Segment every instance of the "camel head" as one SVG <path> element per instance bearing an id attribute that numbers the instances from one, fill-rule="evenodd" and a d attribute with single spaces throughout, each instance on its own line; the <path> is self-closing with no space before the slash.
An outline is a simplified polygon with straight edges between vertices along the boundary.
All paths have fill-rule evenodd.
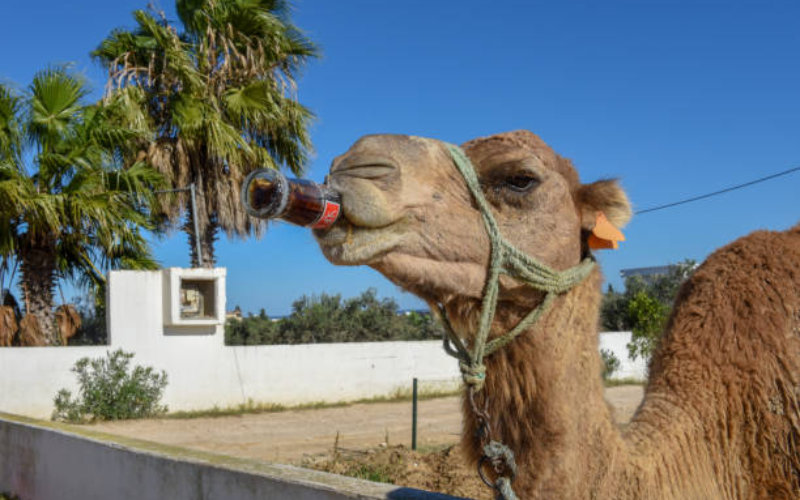
<path id="1" fill-rule="evenodd" d="M 396 284 L 431 303 L 449 304 L 461 300 L 474 301 L 482 297 L 490 251 L 490 243 L 481 215 L 445 143 L 437 140 L 401 135 L 370 135 L 362 138 L 331 164 L 329 184 L 342 194 L 343 217 L 330 229 L 314 233 L 326 258 L 336 265 L 367 265 L 379 271 Z M 615 227 L 622 227 L 630 217 L 630 208 L 626 196 L 616 182 L 606 180 L 582 185 L 570 161 L 559 156 L 537 136 L 527 131 L 516 131 L 470 141 L 461 146 L 475 167 L 483 194 L 488 201 L 501 233 L 511 244 L 555 270 L 563 270 L 577 264 L 588 252 L 587 240 L 601 211 Z M 500 300 L 530 307 L 542 295 L 508 278 L 501 279 Z"/>

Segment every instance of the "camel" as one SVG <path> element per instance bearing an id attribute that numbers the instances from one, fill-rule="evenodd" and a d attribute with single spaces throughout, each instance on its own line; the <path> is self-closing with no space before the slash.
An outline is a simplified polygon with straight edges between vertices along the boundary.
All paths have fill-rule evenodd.
<path id="1" fill-rule="evenodd" d="M 713 253 L 682 288 L 660 346 L 653 357 L 645 397 L 628 427 L 619 430 L 603 397 L 597 334 L 602 275 L 596 265 L 566 289 L 551 295 L 503 274 L 496 288 L 497 310 L 487 323 L 489 341 L 501 338 L 547 299 L 550 307 L 484 360 L 485 370 L 465 370 L 463 445 L 469 457 L 506 498 L 509 483 L 519 498 L 577 499 L 581 498 L 620 499 L 799 498 L 800 490 L 800 225 L 784 232 L 758 231 Z M 490 265 L 491 240 L 478 202 L 455 163 L 456 151 L 441 141 L 401 135 L 375 135 L 362 138 L 331 164 L 329 184 L 341 193 L 343 216 L 331 228 L 314 232 L 324 256 L 335 265 L 369 265 L 396 284 L 426 300 L 467 347 L 477 344 Z M 477 173 L 480 189 L 500 235 L 527 256 L 555 271 L 566 272 L 592 260 L 592 248 L 613 247 L 622 236 L 612 236 L 629 221 L 632 209 L 618 182 L 608 179 L 582 185 L 573 166 L 530 131 L 516 131 L 469 141 L 461 146 Z M 516 474 L 508 457 L 486 448 L 487 435 L 513 452 Z"/>
<path id="2" fill-rule="evenodd" d="M 13 307 L 2 305 L 0 308 L 0 347 L 8 347 L 12 345 L 12 341 L 15 335 L 18 330 L 18 326 L 15 313 Z"/>
<path id="3" fill-rule="evenodd" d="M 68 345 L 68 339 L 74 336 L 81 327 L 81 319 L 79 314 L 74 306 L 70 304 L 63 304 L 56 308 L 55 316 L 57 327 L 62 347 Z"/>
<path id="4" fill-rule="evenodd" d="M 31 314 L 26 314 L 19 322 L 19 342 L 20 346 L 43 346 L 47 345 L 44 333 L 37 318 Z"/>

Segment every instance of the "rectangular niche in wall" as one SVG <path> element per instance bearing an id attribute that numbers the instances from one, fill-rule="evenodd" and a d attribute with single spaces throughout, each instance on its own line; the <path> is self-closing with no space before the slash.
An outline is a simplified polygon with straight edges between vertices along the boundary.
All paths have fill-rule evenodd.
<path id="1" fill-rule="evenodd" d="M 176 326 L 195 326 L 224 324 L 225 293 L 225 268 L 207 269 L 196 269 L 170 268 L 164 270 L 164 291 L 165 325 Z"/>
<path id="2" fill-rule="evenodd" d="M 191 319 L 215 319 L 215 283 L 213 280 L 193 279 L 182 279 L 180 281 L 180 317 L 182 320 Z"/>

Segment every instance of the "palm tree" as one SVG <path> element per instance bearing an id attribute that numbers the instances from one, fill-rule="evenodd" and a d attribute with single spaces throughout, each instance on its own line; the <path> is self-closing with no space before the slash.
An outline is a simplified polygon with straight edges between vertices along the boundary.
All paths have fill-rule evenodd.
<path id="1" fill-rule="evenodd" d="M 152 228 L 147 208 L 155 188 L 164 182 L 155 170 L 140 161 L 122 169 L 120 163 L 125 145 L 145 133 L 116 122 L 120 111 L 111 104 L 104 106 L 83 104 L 88 91 L 82 80 L 64 68 L 53 68 L 36 73 L 26 95 L 20 95 L 7 85 L 0 85 L 0 256 L 6 269 L 12 261 L 19 264 L 21 290 L 26 313 L 36 318 L 48 344 L 56 343 L 53 291 L 58 279 L 68 279 L 83 285 L 103 286 L 104 271 L 110 268 L 156 268 L 140 228 Z"/>
<path id="2" fill-rule="evenodd" d="M 308 58 L 316 56 L 318 49 L 290 22 L 287 2 L 280 0 L 176 0 L 180 30 L 169 23 L 163 15 L 139 10 L 134 12 L 137 29 L 113 31 L 92 54 L 108 68 L 107 98 L 126 103 L 130 123 L 147 125 L 152 131 L 151 140 L 140 145 L 139 158 L 145 158 L 178 189 L 194 184 L 197 194 L 198 235 L 193 231 L 191 206 L 184 195 L 177 196 L 167 213 L 174 223 L 185 206 L 188 217 L 183 229 L 188 233 L 192 265 L 213 267 L 215 263 L 214 244 L 220 226 L 231 237 L 263 233 L 263 222 L 249 218 L 241 207 L 240 186 L 247 173 L 257 167 L 286 167 L 297 175 L 307 161 L 310 142 L 307 128 L 313 113 L 296 101 L 296 73 Z M 196 251 L 196 237 L 200 240 L 202 263 Z"/>

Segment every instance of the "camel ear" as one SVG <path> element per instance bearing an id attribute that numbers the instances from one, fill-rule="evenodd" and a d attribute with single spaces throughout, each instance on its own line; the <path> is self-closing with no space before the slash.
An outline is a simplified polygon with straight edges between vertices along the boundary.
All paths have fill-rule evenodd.
<path id="1" fill-rule="evenodd" d="M 602 180 L 589 184 L 581 185 L 578 189 L 576 199 L 580 212 L 582 229 L 592 233 L 590 237 L 590 245 L 594 248 L 616 248 L 616 242 L 625 239 L 618 230 L 625 226 L 632 216 L 630 203 L 625 193 L 616 180 Z M 604 246 L 598 241 L 609 241 L 608 246 Z"/>

